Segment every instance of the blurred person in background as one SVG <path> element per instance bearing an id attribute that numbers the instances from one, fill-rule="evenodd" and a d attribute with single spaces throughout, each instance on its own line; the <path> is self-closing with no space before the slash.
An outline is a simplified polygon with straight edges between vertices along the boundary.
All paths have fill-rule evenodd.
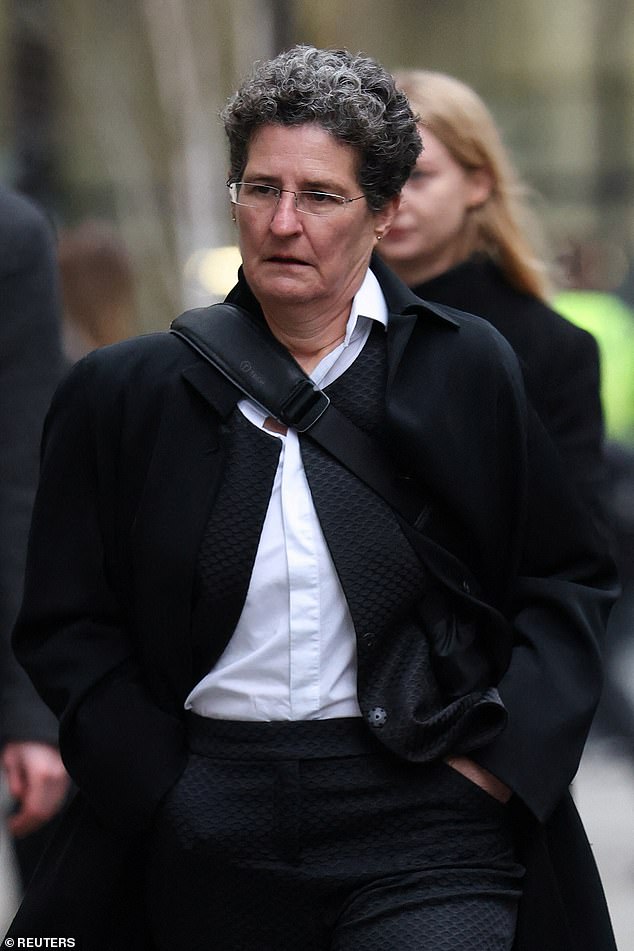
<path id="1" fill-rule="evenodd" d="M 592 334 L 598 345 L 601 364 L 601 391 L 607 440 L 631 445 L 634 440 L 634 310 L 616 288 L 626 267 L 625 256 L 606 242 L 568 239 L 562 245 L 558 258 L 558 287 L 552 298 L 552 306 L 572 323 Z"/>
<path id="2" fill-rule="evenodd" d="M 605 415 L 607 436 L 605 450 L 607 481 L 605 504 L 614 537 L 614 554 L 621 581 L 622 595 L 610 617 L 605 646 L 606 684 L 593 726 L 592 739 L 608 741 L 612 755 L 626 756 L 631 768 L 634 763 L 634 445 L 634 310 L 615 288 L 621 283 L 627 263 L 619 248 L 605 242 L 569 240 L 566 250 L 560 257 L 565 286 L 554 298 L 556 308 L 577 325 L 592 333 L 599 345 L 602 370 L 602 399 Z"/>
<path id="3" fill-rule="evenodd" d="M 40 437 L 45 413 L 62 371 L 60 339 L 60 308 L 54 238 L 46 218 L 30 201 L 0 185 L 0 748 L 0 756 L 5 783 L 13 806 L 5 820 L 17 846 L 23 878 L 28 880 L 42 845 L 42 828 L 60 810 L 69 782 L 57 748 L 58 724 L 13 656 L 10 637 L 22 595 L 28 531 L 37 481 Z"/>
<path id="4" fill-rule="evenodd" d="M 410 521 L 321 445 L 299 416 L 272 415 L 247 391 L 244 395 L 174 333 L 154 333 L 95 351 L 78 362 L 56 395 L 47 425 L 22 607 L 14 638 L 15 650 L 60 721 L 61 749 L 79 792 L 27 893 L 9 935 L 77 935 L 86 948 L 245 951 L 435 951 L 444 946 L 505 951 L 611 951 L 614 946 L 600 883 L 568 793 L 601 686 L 599 643 L 615 592 L 614 570 L 590 519 L 568 492 L 554 447 L 528 406 L 517 359 L 501 334 L 480 318 L 419 300 L 372 252 L 388 232 L 421 146 L 415 116 L 389 74 L 375 60 L 343 51 L 296 47 L 256 67 L 222 112 L 230 147 L 229 195 L 244 265 L 226 303 L 286 362 L 310 374 L 308 406 L 321 385 L 332 403 L 323 416 L 370 441 L 401 492 L 414 489 L 415 512 Z M 214 336 L 214 308 L 182 317 Z M 534 847 L 526 874 L 516 850 L 524 829 Z"/>
<path id="5" fill-rule="evenodd" d="M 614 533 L 614 553 L 623 592 L 611 614 L 607 630 L 604 660 L 606 683 L 593 725 L 592 738 L 596 740 L 607 740 L 614 755 L 625 757 L 630 767 L 634 767 L 634 447 L 628 443 L 610 440 L 606 443 L 606 458 L 608 473 L 608 490 L 606 494 L 606 508 Z"/>
<path id="6" fill-rule="evenodd" d="M 132 336 L 139 331 L 134 278 L 129 253 L 115 227 L 105 220 L 87 219 L 74 227 L 62 229 L 58 239 L 58 255 L 63 311 L 63 347 L 68 360 L 74 362 L 95 348 L 108 345 Z"/>
<path id="7" fill-rule="evenodd" d="M 433 71 L 415 70 L 397 72 L 396 79 L 419 116 L 424 148 L 403 190 L 401 205 L 393 225 L 378 249 L 383 258 L 420 298 L 455 307 L 486 319 L 509 341 L 520 361 L 528 396 L 561 453 L 567 472 L 601 524 L 605 519 L 602 495 L 606 487 L 598 347 L 592 335 L 565 319 L 547 304 L 550 290 L 546 265 L 539 257 L 539 225 L 528 204 L 527 191 L 518 176 L 489 109 L 475 91 L 457 78 Z"/>

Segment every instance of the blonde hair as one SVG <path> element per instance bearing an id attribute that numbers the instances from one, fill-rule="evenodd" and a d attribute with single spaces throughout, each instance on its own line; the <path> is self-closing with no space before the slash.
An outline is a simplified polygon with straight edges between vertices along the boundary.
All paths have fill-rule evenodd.
<path id="1" fill-rule="evenodd" d="M 412 70 L 395 72 L 397 86 L 408 96 L 412 108 L 419 114 L 424 146 L 425 128 L 429 129 L 450 153 L 455 161 L 467 170 L 486 169 L 491 177 L 491 193 L 483 204 L 470 210 L 462 250 L 464 259 L 477 252 L 484 252 L 497 262 L 510 282 L 516 289 L 545 299 L 551 290 L 547 267 L 537 248 L 544 244 L 539 224 L 529 204 L 529 191 L 521 181 L 506 150 L 491 113 L 475 91 L 456 78 L 434 71 Z"/>

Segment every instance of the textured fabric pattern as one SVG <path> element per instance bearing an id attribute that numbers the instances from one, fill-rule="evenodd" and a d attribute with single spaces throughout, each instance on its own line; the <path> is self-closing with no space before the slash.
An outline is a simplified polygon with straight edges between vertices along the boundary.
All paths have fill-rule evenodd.
<path id="1" fill-rule="evenodd" d="M 236 407 L 227 425 L 227 456 L 224 477 L 200 545 L 194 611 L 194 637 L 198 647 L 196 662 L 197 672 L 201 677 L 210 667 L 205 651 L 209 630 L 221 626 L 226 644 L 238 621 L 246 595 L 278 462 L 281 447 L 279 442 L 250 424 Z"/>
<path id="2" fill-rule="evenodd" d="M 415 608 L 429 589 L 429 580 L 390 506 L 307 436 L 301 438 L 302 455 L 315 506 L 351 611 L 358 639 L 358 698 L 365 720 L 386 746 L 409 759 L 425 762 L 450 752 L 468 750 L 487 742 L 500 731 L 505 718 L 497 693 L 480 691 L 449 699 L 442 695 L 435 675 L 428 638 L 417 617 Z M 357 361 L 326 390 L 336 408 L 380 442 L 385 419 L 384 406 L 386 363 L 385 332 L 375 325 Z"/>
<path id="3" fill-rule="evenodd" d="M 402 532 L 390 507 L 363 483 L 307 437 L 301 437 L 303 461 L 317 512 L 357 628 L 366 649 L 374 643 L 367 633 L 387 630 L 409 614 L 425 588 L 425 576 L 422 566 Z M 380 441 L 383 424 L 386 362 L 385 355 L 385 334 L 382 327 L 375 325 L 363 350 L 351 368 L 326 390 L 334 405 L 358 426 Z"/>
<path id="4" fill-rule="evenodd" d="M 224 724 L 219 727 L 228 740 L 229 758 L 222 757 L 222 735 L 211 757 L 192 752 L 186 771 L 161 808 L 148 846 L 147 911 L 157 951 L 371 951 L 508 951 L 512 946 L 522 870 L 514 861 L 510 818 L 507 809 L 442 762 L 423 766 L 403 763 L 385 754 L 337 755 L 337 741 L 326 730 L 325 757 L 288 758 L 288 739 L 298 727 L 298 746 L 306 747 L 306 724 Z M 243 734 L 256 753 L 259 727 L 270 754 L 246 761 L 238 758 L 232 738 Z M 319 753 L 319 723 L 307 752 Z M 279 753 L 275 748 L 275 733 L 286 736 Z M 348 754 L 350 745 L 342 740 L 342 751 Z"/>
<path id="5" fill-rule="evenodd" d="M 380 442 L 383 438 L 385 418 L 385 397 L 387 377 L 386 332 L 382 325 L 373 320 L 370 333 L 361 353 L 348 370 L 326 387 L 325 391 L 336 406 L 360 428 Z"/>

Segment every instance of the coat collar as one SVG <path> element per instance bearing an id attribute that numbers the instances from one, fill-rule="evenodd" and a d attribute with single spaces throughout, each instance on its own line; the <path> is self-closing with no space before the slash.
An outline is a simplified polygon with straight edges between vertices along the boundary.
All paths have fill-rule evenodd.
<path id="1" fill-rule="evenodd" d="M 450 313 L 449 309 L 441 305 L 423 300 L 415 295 L 377 255 L 373 254 L 369 266 L 377 278 L 386 300 L 391 319 L 397 316 L 408 315 L 418 316 L 426 314 L 453 328 L 459 328 L 459 323 Z M 242 266 L 238 272 L 238 281 L 225 299 L 227 303 L 233 303 L 246 309 L 259 318 L 263 319 L 262 311 L 258 301 L 247 283 Z"/>
<path id="2" fill-rule="evenodd" d="M 377 255 L 373 254 L 370 264 L 371 269 L 377 278 L 387 303 L 390 314 L 390 319 L 400 315 L 429 316 L 454 329 L 459 328 L 459 323 L 450 313 L 448 308 L 422 299 L 416 296 Z"/>
<path id="3" fill-rule="evenodd" d="M 417 297 L 375 253 L 371 260 L 371 268 L 378 280 L 387 303 L 389 312 L 387 345 L 388 365 L 388 374 L 387 385 L 389 394 L 395 376 L 415 326 L 429 319 L 439 328 L 457 330 L 460 325 L 442 306 L 426 302 Z"/>
<path id="4" fill-rule="evenodd" d="M 444 306 L 424 301 L 415 295 L 378 256 L 372 255 L 370 266 L 378 281 L 386 301 L 389 315 L 387 328 L 388 380 L 388 392 L 401 361 L 412 333 L 418 322 L 431 323 L 439 330 L 459 330 L 459 323 Z M 200 363 L 187 368 L 183 373 L 188 382 L 213 406 L 223 419 L 227 418 L 240 394 L 229 382 L 215 373 L 210 373 L 208 365 Z M 248 311 L 257 321 L 264 322 L 264 317 L 259 303 L 248 284 L 241 266 L 238 273 L 238 282 L 226 297 L 225 302 L 234 304 Z"/>

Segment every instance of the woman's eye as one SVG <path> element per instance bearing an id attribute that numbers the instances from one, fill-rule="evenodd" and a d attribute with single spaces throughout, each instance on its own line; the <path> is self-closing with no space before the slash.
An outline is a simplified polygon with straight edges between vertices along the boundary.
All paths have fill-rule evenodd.
<path id="1" fill-rule="evenodd" d="M 327 193 L 315 192 L 305 192 L 305 196 L 308 201 L 315 204 L 337 204 L 336 196 Z"/>

